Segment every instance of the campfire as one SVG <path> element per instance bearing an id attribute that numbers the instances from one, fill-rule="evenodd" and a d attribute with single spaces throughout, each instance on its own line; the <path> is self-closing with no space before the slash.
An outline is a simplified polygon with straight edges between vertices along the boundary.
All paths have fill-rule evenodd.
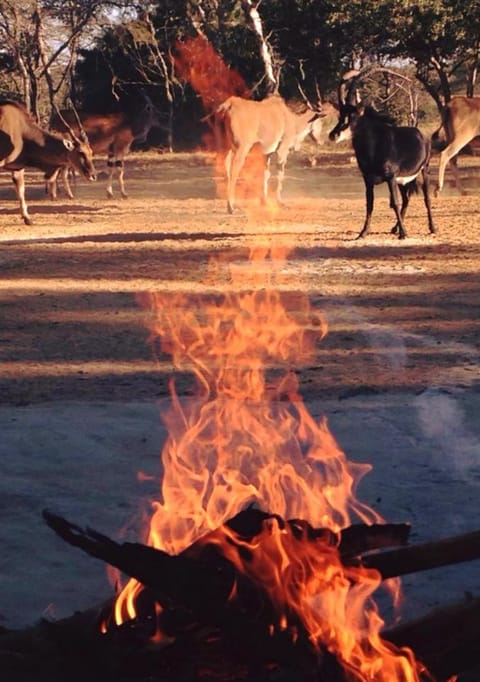
<path id="1" fill-rule="evenodd" d="M 327 332 L 326 320 L 310 306 L 308 297 L 293 292 L 283 270 L 289 249 L 280 245 L 275 234 L 275 248 L 268 235 L 259 235 L 247 262 L 210 263 L 205 283 L 209 296 L 150 292 L 139 299 L 146 311 L 154 352 L 169 356 L 177 373 L 191 378 L 191 391 L 178 391 L 172 376 L 169 408 L 162 416 L 169 432 L 161 454 L 163 476 L 141 541 L 120 544 L 92 528 L 84 528 L 50 511 L 44 511 L 45 521 L 62 539 L 116 569 L 117 595 L 107 604 L 58 623 L 43 623 L 41 630 L 0 639 L 0 662 L 6 670 L 14 669 L 16 682 L 48 681 L 159 682 L 176 680 L 210 682 L 416 682 L 450 680 L 476 663 L 480 614 L 479 600 L 427 615 L 422 621 L 387 629 L 378 604 L 378 592 L 385 589 L 398 607 L 401 595 L 399 575 L 480 557 L 480 532 L 421 545 L 408 545 L 409 523 L 390 524 L 356 496 L 359 483 L 372 467 L 347 460 L 324 419 L 313 418 L 300 394 L 297 370 L 312 364 L 316 347 Z M 209 87 L 203 70 L 202 87 Z"/>
<path id="2" fill-rule="evenodd" d="M 435 679 L 429 668 L 432 661 L 436 679 L 449 679 L 458 667 L 438 675 L 438 665 L 432 656 L 418 657 L 409 632 L 384 634 L 385 625 L 375 599 L 379 588 L 389 589 L 396 604 L 400 597 L 398 575 L 480 556 L 480 532 L 427 545 L 408 546 L 409 524 L 390 524 L 356 497 L 357 484 L 371 467 L 350 462 L 337 444 L 325 419 L 314 420 L 302 399 L 294 368 L 311 362 L 315 346 L 327 332 L 325 320 L 310 308 L 308 298 L 283 290 L 282 273 L 285 251 L 255 248 L 248 263 L 229 266 L 223 293 L 205 297 L 151 293 L 141 299 L 148 312 L 152 343 L 159 354 L 169 353 L 178 372 L 194 377 L 194 396 L 179 396 L 172 379 L 170 409 L 163 416 L 169 432 L 161 455 L 164 473 L 143 543 L 117 543 L 93 529 L 84 529 L 46 510 L 45 520 L 61 538 L 114 567 L 130 579 L 98 621 L 99 637 L 126 643 L 136 652 L 129 660 L 148 668 L 149 679 L 234 680 L 289 680 L 411 682 Z M 213 261 L 206 278 L 221 289 L 220 268 Z M 436 618 L 422 632 L 436 626 Z"/>

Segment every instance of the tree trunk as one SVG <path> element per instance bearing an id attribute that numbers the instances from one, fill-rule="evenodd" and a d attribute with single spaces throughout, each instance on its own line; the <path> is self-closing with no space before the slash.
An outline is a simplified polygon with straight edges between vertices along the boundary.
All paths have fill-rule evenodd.
<path id="1" fill-rule="evenodd" d="M 24 62 L 18 54 L 17 59 L 21 74 L 22 82 L 23 96 L 23 100 L 27 111 L 32 111 L 32 83 L 31 78 Z"/>
<path id="2" fill-rule="evenodd" d="M 478 70 L 478 65 L 476 61 L 475 64 L 471 66 L 468 70 L 467 77 L 467 84 L 466 91 L 467 97 L 473 97 L 475 93 L 475 87 L 477 74 Z"/>
<path id="3" fill-rule="evenodd" d="M 262 21 L 258 9 L 260 2 L 257 0 L 242 0 L 242 6 L 248 18 L 259 43 L 261 57 L 264 67 L 264 75 L 266 82 L 268 92 L 274 92 L 278 90 L 278 80 L 273 61 L 273 57 L 271 48 L 264 35 Z"/>

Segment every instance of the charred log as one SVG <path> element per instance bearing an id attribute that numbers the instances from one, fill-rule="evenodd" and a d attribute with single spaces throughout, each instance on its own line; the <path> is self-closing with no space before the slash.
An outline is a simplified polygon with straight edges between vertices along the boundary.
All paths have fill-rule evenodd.
<path id="1" fill-rule="evenodd" d="M 207 552 L 201 557 L 191 558 L 184 554 L 172 556 L 167 553 L 139 543 L 117 543 L 106 536 L 88 527 L 84 529 L 57 515 L 44 511 L 43 516 L 48 525 L 66 542 L 81 549 L 91 556 L 99 559 L 117 568 L 128 576 L 134 578 L 147 587 L 158 601 L 168 607 L 192 609 L 200 613 L 207 611 L 214 620 L 215 616 L 211 605 L 226 602 L 233 587 L 235 576 L 233 565 L 217 552 Z"/>
<path id="2" fill-rule="evenodd" d="M 235 582 L 242 579 L 232 565 L 214 545 L 203 539 L 201 544 L 195 543 L 182 553 L 174 556 L 139 543 L 118 543 L 90 528 L 83 529 L 57 515 L 44 511 L 43 516 L 49 526 L 68 543 L 78 547 L 92 556 L 103 560 L 152 589 L 160 600 L 176 607 L 198 602 L 198 609 L 211 608 L 212 600 L 226 600 Z M 384 579 L 480 558 L 480 531 L 426 543 L 406 546 L 409 530 L 408 524 L 391 524 L 368 526 L 351 526 L 338 535 L 327 529 L 315 529 L 303 520 L 283 521 L 280 517 L 249 508 L 226 523 L 240 538 L 250 540 L 259 535 L 266 520 L 276 519 L 280 526 L 288 523 L 296 539 L 319 543 L 319 551 L 326 546 L 338 546 L 341 559 L 347 565 L 360 565 L 378 570 Z M 382 549 L 397 544 L 394 549 Z"/>
<path id="3" fill-rule="evenodd" d="M 182 639 L 200 628 L 213 628 L 227 651 L 229 660 L 240 662 L 248 650 L 249 671 L 252 667 L 258 672 L 251 679 L 261 679 L 259 671 L 271 665 L 287 669 L 294 660 L 298 679 L 317 679 L 318 670 L 322 670 L 322 680 L 343 680 L 342 666 L 325 651 L 318 652 L 313 645 L 298 614 L 287 610 L 288 629 L 271 631 L 270 624 L 279 622 L 279 616 L 265 589 L 235 569 L 215 543 L 209 543 L 208 536 L 175 556 L 138 543 L 118 543 L 90 528 L 84 529 L 46 510 L 43 515 L 46 522 L 61 538 L 91 555 L 116 567 L 125 574 L 138 580 L 143 586 L 141 597 L 136 604 L 138 619 L 128 624 L 129 635 L 143 633 L 152 637 L 157 626 L 166 635 Z M 265 525 L 274 519 L 281 529 L 288 524 L 294 538 L 300 542 L 313 542 L 320 552 L 324 548 L 336 548 L 350 555 L 365 547 L 377 547 L 405 541 L 409 528 L 406 524 L 370 527 L 357 526 L 340 535 L 326 529 L 316 529 L 302 519 L 287 521 L 250 507 L 225 524 L 242 540 L 258 539 L 265 530 Z M 162 606 L 162 613 L 156 616 L 153 604 L 157 600 Z M 248 562 L 248 549 L 237 546 Z M 235 591 L 235 600 L 230 600 L 229 595 Z"/>
<path id="4" fill-rule="evenodd" d="M 183 666 L 181 650 L 194 652 L 196 663 L 203 672 L 199 677 L 184 671 L 184 679 L 195 680 L 250 680 L 291 679 L 308 682 L 345 682 L 341 664 L 326 651 L 316 651 L 296 613 L 286 613 L 289 629 L 272 631 L 268 624 L 278 622 L 278 615 L 265 590 L 238 572 L 233 564 L 225 558 L 216 543 L 203 539 L 176 556 L 136 543 L 118 543 L 90 528 L 83 529 L 59 516 L 45 511 L 44 517 L 48 525 L 63 539 L 91 555 L 119 568 L 123 573 L 137 579 L 144 587 L 137 609 L 137 619 L 108 630 L 111 637 L 146 643 L 159 625 L 164 634 L 174 637 L 176 642 L 160 654 L 150 652 L 151 657 L 160 656 L 161 662 L 156 669 L 165 671 L 165 679 L 170 679 L 172 667 Z M 249 508 L 226 524 L 240 539 L 261 541 L 262 529 L 274 519 L 281 529 L 288 523 L 294 537 L 301 542 L 311 542 L 319 552 L 337 549 L 345 566 L 361 565 L 378 570 L 383 578 L 479 558 L 480 554 L 480 531 L 440 541 L 379 551 L 383 547 L 406 543 L 409 530 L 408 524 L 377 526 L 355 526 L 336 534 L 326 529 L 316 529 L 301 520 L 284 521 L 279 517 Z M 480 602 L 453 618 L 450 624 L 440 615 L 432 614 L 426 622 L 392 630 L 384 638 L 399 646 L 409 646 L 428 668 L 432 668 L 438 680 L 447 680 L 450 675 L 473 666 L 478 644 Z M 218 658 L 226 660 L 234 672 L 216 678 L 214 671 Z M 153 607 L 156 600 L 162 604 L 163 612 L 157 616 Z M 144 662 L 145 656 L 141 645 L 136 652 Z M 289 677 L 282 676 L 293 666 L 295 672 Z M 460 625 L 463 617 L 469 625 L 465 630 Z M 236 599 L 229 598 L 234 590 Z"/>
<path id="5" fill-rule="evenodd" d="M 330 658 L 326 652 L 317 652 L 297 615 L 293 613 L 288 614 L 289 629 L 270 631 L 269 624 L 278 621 L 278 615 L 266 592 L 236 570 L 214 545 L 194 545 L 176 556 L 136 543 L 118 543 L 90 528 L 84 529 L 46 511 L 43 515 L 48 525 L 64 540 L 90 554 L 118 568 L 125 574 L 138 580 L 144 587 L 138 609 L 139 613 L 138 622 L 130 622 L 127 627 L 137 632 L 150 622 L 153 628 L 148 636 L 153 636 L 157 624 L 165 635 L 176 637 L 189 637 L 192 632 L 206 627 L 221 634 L 222 645 L 228 649 L 229 660 L 241 661 L 248 651 L 248 667 L 258 670 L 273 665 L 287 666 L 294 660 L 300 679 L 310 680 L 318 677 L 302 677 L 301 670 L 317 674 Z M 153 606 L 155 600 L 162 605 L 162 613 L 156 618 Z M 248 528 L 255 517 L 250 514 L 246 518 Z M 235 587 L 235 600 L 228 599 Z M 254 676 L 245 679 L 261 679 Z M 241 518 L 235 521 L 241 525 Z M 327 533 L 327 543 L 331 539 Z"/>
<path id="6" fill-rule="evenodd" d="M 368 568 L 373 568 L 379 571 L 384 579 L 455 564 L 473 560 L 480 559 L 480 530 L 431 542 L 394 549 L 382 552 L 362 555 L 359 559 L 360 564 Z"/>
<path id="7" fill-rule="evenodd" d="M 231 628 L 231 606 L 229 596 L 235 588 L 236 628 L 245 619 L 244 627 L 249 631 L 251 620 L 269 624 L 278 620 L 266 592 L 236 570 L 215 543 L 210 543 L 208 535 L 179 554 L 174 556 L 139 543 L 117 543 L 92 528 L 84 529 L 49 511 L 44 511 L 43 516 L 48 525 L 66 542 L 115 567 L 128 576 L 134 578 L 149 590 L 149 598 L 159 601 L 164 609 L 162 628 L 173 634 L 185 623 L 189 625 L 192 620 Z M 229 520 L 226 525 L 233 530 L 240 539 L 250 541 L 261 536 L 265 523 L 275 519 L 281 529 L 288 524 L 295 539 L 312 543 L 322 552 L 328 547 L 337 547 L 341 558 L 346 563 L 361 550 L 406 543 L 410 526 L 406 524 L 392 524 L 369 526 L 353 526 L 337 534 L 327 529 L 315 529 L 304 520 L 290 520 L 286 522 L 281 518 L 250 507 Z M 300 631 L 303 627 L 296 614 L 289 613 L 289 621 Z M 239 545 L 238 550 L 247 562 L 250 558 L 247 549 Z"/>
<path id="8" fill-rule="evenodd" d="M 383 549 L 387 547 L 398 547 L 407 545 L 408 540 L 411 528 L 408 523 L 395 524 L 391 523 L 377 524 L 367 525 L 361 524 L 349 526 L 341 531 L 339 549 L 341 557 L 345 562 L 350 557 L 363 554 L 369 551 Z"/>

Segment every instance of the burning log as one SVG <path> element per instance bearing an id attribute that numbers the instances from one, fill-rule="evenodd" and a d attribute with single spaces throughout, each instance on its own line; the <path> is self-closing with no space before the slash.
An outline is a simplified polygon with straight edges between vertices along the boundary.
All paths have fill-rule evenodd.
<path id="1" fill-rule="evenodd" d="M 106 536 L 90 528 L 83 529 L 61 517 L 44 510 L 43 516 L 49 526 L 66 542 L 81 549 L 88 554 L 118 568 L 125 574 L 136 579 L 153 591 L 155 597 L 167 606 L 171 604 L 177 607 L 197 605 L 198 610 L 211 609 L 211 603 L 213 599 L 222 601 L 227 598 L 233 584 L 233 567 L 219 556 L 214 569 L 204 561 L 196 561 L 183 554 L 172 556 L 167 553 L 139 543 L 128 543 L 118 544 Z"/>
<path id="2" fill-rule="evenodd" d="M 176 556 L 138 543 L 118 543 L 90 528 L 84 529 L 46 510 L 43 515 L 48 525 L 67 542 L 112 565 L 139 581 L 143 587 L 136 620 L 115 628 L 120 632 L 143 632 L 145 637 L 152 636 L 157 625 L 165 635 L 176 637 L 177 644 L 162 653 L 162 667 L 181 657 L 176 647 L 189 647 L 201 660 L 208 659 L 205 665 L 215 667 L 214 661 L 223 658 L 241 667 L 248 651 L 248 672 L 240 674 L 238 666 L 233 676 L 219 679 L 269 679 L 264 671 L 276 666 L 284 672 L 294 663 L 296 680 L 331 682 L 344 682 L 346 678 L 340 662 L 325 649 L 315 649 L 303 624 L 294 612 L 287 612 L 288 628 L 272 628 L 268 625 L 279 619 L 274 604 L 262 587 L 238 571 L 235 565 L 223 555 L 212 532 Z M 273 520 L 279 524 L 288 524 L 295 538 L 310 543 L 317 552 L 337 551 L 348 572 L 348 566 L 359 565 L 378 570 L 383 578 L 469 560 L 480 557 L 480 531 L 426 544 L 378 551 L 382 548 L 406 542 L 409 530 L 408 524 L 377 526 L 354 526 L 336 534 L 327 529 L 315 529 L 304 521 L 294 520 L 286 521 L 250 507 L 226 523 L 238 538 L 262 544 L 262 529 Z M 450 670 L 459 671 L 472 664 L 472 650 L 476 651 L 477 637 L 466 633 L 451 633 L 442 616 L 434 615 L 425 623 L 405 629 L 397 628 L 386 634 L 385 639 L 397 645 L 410 647 L 429 668 L 432 660 L 439 680 L 445 679 L 441 667 L 444 656 Z M 435 637 L 438 628 L 445 646 L 429 646 L 430 636 Z M 476 626 L 480 603 L 465 612 Z M 155 615 L 154 602 L 159 602 L 163 609 L 160 615 Z M 249 552 L 248 546 L 240 543 L 236 551 Z M 453 616 L 452 622 L 463 622 L 461 614 Z M 235 601 L 229 600 L 235 592 Z"/>
<path id="3" fill-rule="evenodd" d="M 326 651 L 319 655 L 312 645 L 301 623 L 292 616 L 289 620 L 296 631 L 296 636 L 292 638 L 292 630 L 279 630 L 272 635 L 268 625 L 275 620 L 272 605 L 263 590 L 237 572 L 232 564 L 223 556 L 215 545 L 193 545 L 179 555 L 174 556 L 138 543 L 117 544 L 107 537 L 90 528 L 84 529 L 44 510 L 43 515 L 48 525 L 67 542 L 118 568 L 124 573 L 138 580 L 144 587 L 137 621 L 150 622 L 154 628 L 148 635 L 153 636 L 157 624 L 165 635 L 181 638 L 185 647 L 185 637 L 190 638 L 193 632 L 207 628 L 212 634 L 200 645 L 202 650 L 209 649 L 210 638 L 221 639 L 224 649 L 223 655 L 238 662 L 248 651 L 248 668 L 261 669 L 273 663 L 287 668 L 294 661 L 301 680 L 316 680 L 319 668 L 337 666 L 336 676 L 329 675 L 326 679 L 344 681 L 340 674 L 341 666 Z M 231 520 L 237 533 L 246 537 L 255 532 L 259 523 L 267 516 L 254 509 Z M 331 543 L 334 533 L 317 531 L 317 536 L 322 536 L 322 543 Z M 154 600 L 162 604 L 162 612 L 156 617 L 153 606 Z M 235 604 L 229 600 L 229 595 L 235 590 L 237 597 Z M 245 679 L 263 679 L 259 675 Z M 167 657 L 176 655 L 170 651 Z"/>
<path id="4" fill-rule="evenodd" d="M 284 671 L 295 660 L 298 679 L 344 680 L 340 663 L 325 650 L 317 651 L 297 614 L 287 608 L 286 617 L 289 627 L 271 627 L 279 620 L 275 605 L 269 597 L 264 587 L 237 570 L 233 563 L 224 556 L 215 540 L 215 531 L 175 556 L 135 542 L 119 544 L 90 528 L 84 529 L 46 510 L 43 515 L 48 525 L 64 540 L 93 556 L 119 568 L 122 572 L 138 580 L 144 587 L 137 614 L 139 620 L 157 625 L 166 635 L 184 638 L 186 633 L 205 627 L 214 629 L 231 658 L 240 659 L 248 651 L 249 665 L 262 669 L 268 664 L 280 665 Z M 361 548 L 381 547 L 406 541 L 409 530 L 408 524 L 377 526 L 354 526 L 346 532 L 338 535 L 327 529 L 315 529 L 303 520 L 283 521 L 280 517 L 250 508 L 237 515 L 226 524 L 239 540 L 238 551 L 245 556 L 250 550 L 242 541 L 258 540 L 266 531 L 265 524 L 273 521 L 281 526 L 287 522 L 294 538 L 318 547 L 318 551 L 335 551 L 338 546 L 341 555 L 351 556 Z M 162 613 L 155 615 L 153 605 L 154 600 L 162 604 Z M 306 674 L 298 678 L 299 670 L 304 670 Z M 322 669 L 322 678 L 317 677 L 318 669 Z M 228 599 L 235 592 L 235 601 Z M 262 679 L 257 675 L 250 679 Z M 237 651 L 239 641 L 241 652 Z"/>
<path id="5" fill-rule="evenodd" d="M 480 559 L 480 530 L 427 543 L 407 546 L 396 546 L 406 544 L 410 528 L 408 524 L 378 524 L 371 526 L 349 526 L 338 535 L 327 529 L 314 529 L 306 521 L 292 520 L 288 522 L 296 537 L 305 536 L 307 540 L 329 546 L 338 545 L 340 555 L 345 565 L 357 565 L 378 570 L 384 579 L 458 563 Z M 193 590 L 206 588 L 209 600 L 213 589 L 216 595 L 229 593 L 234 578 L 232 566 L 220 553 L 213 551 L 208 542 L 202 542 L 202 547 L 209 547 L 209 551 L 202 550 L 199 555 L 196 545 L 175 556 L 138 543 L 125 543 L 121 545 L 92 529 L 83 529 L 59 516 L 45 510 L 43 516 L 49 526 L 68 543 L 78 547 L 89 554 L 115 566 L 126 574 L 151 587 L 160 581 L 164 586 L 172 583 L 171 589 L 164 587 L 171 595 L 178 591 L 184 595 L 187 586 L 181 581 L 192 572 L 197 573 Z M 226 524 L 242 538 L 249 540 L 261 533 L 263 521 L 276 518 L 280 523 L 286 523 L 277 516 L 250 508 L 240 513 Z M 212 567 L 216 575 L 214 588 L 210 589 Z M 383 550 L 394 545 L 394 549 Z"/>
<path id="6" fill-rule="evenodd" d="M 108 563 L 151 589 L 156 598 L 164 605 L 190 607 L 195 606 L 194 610 L 200 612 L 208 611 L 210 617 L 214 617 L 211 604 L 225 603 L 234 586 L 234 582 L 243 582 L 231 563 L 208 540 L 197 543 L 178 555 L 172 556 L 167 553 L 139 543 L 116 543 L 106 536 L 90 528 L 84 529 L 45 509 L 43 516 L 48 525 L 63 539 L 70 544 L 78 547 L 90 555 Z M 358 525 L 347 528 L 338 535 L 327 529 L 315 529 L 306 522 L 291 519 L 288 523 L 296 539 L 304 537 L 310 542 L 319 543 L 320 551 L 326 546 L 337 546 L 343 561 L 347 564 L 351 558 L 368 550 L 406 543 L 410 529 L 409 524 L 377 524 L 372 526 Z M 285 523 L 280 517 L 266 513 L 251 507 L 237 515 L 226 523 L 240 538 L 250 541 L 262 532 L 262 524 L 269 519 L 275 519 L 281 524 Z"/>
<path id="7" fill-rule="evenodd" d="M 17 682 L 31 682 L 46 678 L 51 682 L 61 682 L 67 677 L 73 682 L 89 679 L 93 682 L 165 682 L 172 679 L 185 679 L 206 682 L 264 682 L 294 679 L 298 682 L 343 682 L 357 680 L 356 676 L 345 672 L 334 656 L 325 651 L 315 653 L 304 637 L 292 642 L 291 632 L 268 633 L 259 623 L 260 614 L 232 612 L 225 603 L 220 607 L 235 572 L 233 567 L 219 563 L 219 556 L 211 553 L 203 554 L 197 546 L 174 557 L 139 544 L 119 544 L 91 529 L 83 529 L 54 514 L 44 512 L 45 521 L 63 539 L 100 559 L 118 564 L 122 570 L 137 574 L 150 585 L 145 590 L 145 604 L 160 596 L 169 598 L 172 609 L 167 607 L 164 622 L 170 620 L 176 636 L 174 643 L 155 645 L 151 643 L 151 621 L 140 614 L 136 620 L 111 628 L 105 636 L 100 633 L 100 624 L 113 607 L 111 603 L 54 623 L 43 622 L 25 631 L 0 633 L 0 660 L 3 669 Z M 434 675 L 437 682 L 445 682 L 450 676 L 470 669 L 477 664 L 480 626 L 480 598 L 467 603 L 435 611 L 421 619 L 383 633 L 384 640 L 400 647 L 410 647 Z M 380 529 L 357 526 L 344 530 L 340 539 L 332 533 L 314 529 L 304 522 L 291 521 L 299 535 L 326 547 L 332 542 L 338 543 L 347 557 L 351 557 L 359 547 L 383 545 L 408 535 L 408 527 Z M 270 516 L 256 510 L 248 510 L 228 522 L 240 536 L 253 537 Z M 459 537 L 448 543 L 427 543 L 451 551 Z M 197 622 L 192 622 L 192 608 L 199 608 Z M 389 551 L 369 556 L 394 555 L 394 550 Z M 462 560 L 466 560 L 470 552 L 464 551 Z M 184 606 L 172 607 L 177 601 Z M 206 606 L 203 616 L 199 610 Z M 185 605 L 192 598 L 193 604 Z"/>
<path id="8" fill-rule="evenodd" d="M 379 524 L 365 525 L 364 524 L 352 525 L 342 530 L 340 536 L 339 550 L 343 561 L 347 562 L 349 557 L 360 555 L 372 550 L 377 550 L 389 547 L 399 547 L 407 544 L 411 526 L 407 523 L 396 524 L 390 523 Z"/>
<path id="9" fill-rule="evenodd" d="M 359 563 L 366 568 L 373 568 L 379 571 L 384 579 L 421 571 L 433 569 L 439 567 L 474 560 L 480 558 L 480 530 L 465 534 L 431 542 L 399 548 L 387 551 L 363 555 L 359 559 Z"/>

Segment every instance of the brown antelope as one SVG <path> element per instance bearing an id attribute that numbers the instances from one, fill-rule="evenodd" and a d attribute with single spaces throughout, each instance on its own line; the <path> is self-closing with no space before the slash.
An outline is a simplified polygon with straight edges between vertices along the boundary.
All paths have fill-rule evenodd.
<path id="1" fill-rule="evenodd" d="M 65 139 L 59 135 L 52 134 L 40 127 L 22 105 L 14 102 L 6 101 L 0 104 L 0 170 L 12 171 L 12 176 L 20 203 L 21 213 L 25 224 L 30 225 L 31 221 L 25 199 L 24 171 L 25 167 L 33 167 L 42 170 L 55 166 L 66 165 L 72 166 L 90 180 L 94 180 L 96 176 L 93 160 L 93 154 L 86 138 L 80 139 L 73 130 L 69 130 L 70 138 Z"/>
<path id="2" fill-rule="evenodd" d="M 480 97 L 455 96 L 445 106 L 442 113 L 442 122 L 440 126 L 432 135 L 432 146 L 443 148 L 440 155 L 438 179 L 435 196 L 443 189 L 445 171 L 447 164 L 451 159 L 456 185 L 462 195 L 466 192 L 461 187 L 460 179 L 455 157 L 467 144 L 480 134 Z"/>
<path id="3" fill-rule="evenodd" d="M 74 131 L 78 131 L 79 125 L 77 115 L 88 137 L 94 154 L 108 153 L 107 163 L 109 170 L 106 193 L 109 198 L 113 198 L 113 175 L 117 169 L 121 196 L 127 199 L 124 180 L 124 160 L 134 141 L 140 142 L 145 141 L 151 128 L 156 127 L 164 128 L 160 120 L 160 114 L 147 95 L 143 94 L 141 105 L 133 114 L 123 111 L 112 113 L 100 114 L 62 110 L 60 119 L 57 115 L 52 120 L 52 128 L 62 132 L 67 132 L 65 121 Z M 69 168 L 65 167 L 53 169 L 46 173 L 47 190 L 52 199 L 56 197 L 56 183 L 58 175 L 61 171 L 66 192 L 69 197 L 73 199 L 73 195 L 68 178 Z"/>
<path id="4" fill-rule="evenodd" d="M 282 203 L 281 195 L 286 162 L 291 149 L 298 150 L 303 140 L 309 135 L 319 142 L 322 123 L 321 118 L 322 114 L 320 105 L 312 108 L 303 102 L 287 105 L 284 99 L 277 95 L 272 95 L 260 101 L 256 101 L 234 96 L 228 98 L 217 109 L 215 114 L 223 120 L 226 139 L 226 150 L 225 167 L 227 179 L 227 208 L 229 213 L 233 213 L 235 202 L 235 189 L 238 178 L 247 156 L 254 145 L 258 144 L 265 158 L 265 166 L 263 180 L 262 203 L 267 201 L 271 157 L 276 154 L 278 163 L 276 197 L 278 203 Z"/>

